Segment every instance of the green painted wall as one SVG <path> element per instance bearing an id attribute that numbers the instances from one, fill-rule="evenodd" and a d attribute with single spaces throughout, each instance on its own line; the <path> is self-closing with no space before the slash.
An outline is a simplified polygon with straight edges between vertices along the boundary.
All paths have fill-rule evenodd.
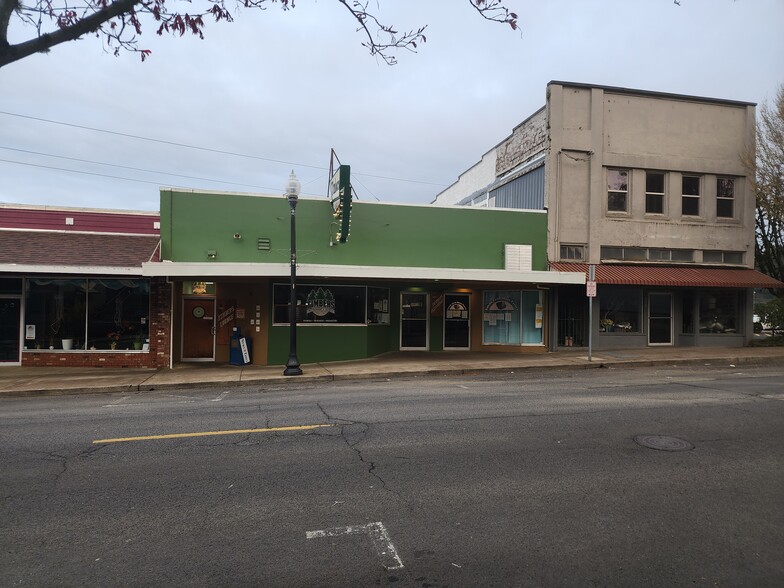
<path id="1" fill-rule="evenodd" d="M 337 361 L 369 357 L 392 350 L 394 348 L 388 344 L 393 327 L 376 325 L 370 326 L 306 326 L 298 325 L 297 330 L 297 355 L 301 363 L 311 363 L 325 361 Z M 284 365 L 288 359 L 289 347 L 289 326 L 275 326 L 270 329 L 268 359 L 268 365 Z"/>
<path id="2" fill-rule="evenodd" d="M 533 270 L 546 270 L 547 217 L 545 213 L 460 207 L 441 207 L 354 202 L 348 243 L 329 245 L 330 237 L 339 229 L 326 198 L 322 200 L 301 199 L 296 207 L 298 263 L 358 265 L 504 269 L 504 244 L 533 244 Z M 289 263 L 290 216 L 288 203 L 284 197 L 197 193 L 162 190 L 161 195 L 161 234 L 163 259 L 179 262 L 208 262 L 207 250 L 217 251 L 217 262 Z M 271 251 L 258 251 L 256 240 L 261 237 L 271 239 Z M 234 239 L 234 233 L 242 234 L 242 239 Z"/>

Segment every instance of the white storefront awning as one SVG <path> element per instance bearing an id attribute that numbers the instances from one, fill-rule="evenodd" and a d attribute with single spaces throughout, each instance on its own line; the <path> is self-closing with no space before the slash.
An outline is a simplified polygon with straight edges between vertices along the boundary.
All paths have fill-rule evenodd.
<path id="1" fill-rule="evenodd" d="M 435 268 L 418 267 L 305 264 L 297 264 L 297 274 L 299 278 L 383 279 L 396 280 L 412 280 L 552 284 L 585 284 L 585 272 L 537 271 L 525 271 L 494 269 Z M 268 263 L 172 262 L 165 261 L 144 263 L 141 270 L 145 277 L 191 278 L 264 277 L 287 277 L 290 273 L 290 265 L 286 263 Z"/>

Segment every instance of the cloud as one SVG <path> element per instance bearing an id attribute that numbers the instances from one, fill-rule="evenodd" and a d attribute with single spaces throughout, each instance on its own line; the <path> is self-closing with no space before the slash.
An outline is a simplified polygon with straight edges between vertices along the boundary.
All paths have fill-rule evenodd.
<path id="1" fill-rule="evenodd" d="M 280 193 L 293 166 L 307 195 L 325 195 L 330 148 L 335 148 L 343 163 L 351 164 L 359 198 L 426 203 L 545 102 L 545 83 L 558 79 L 761 102 L 782 82 L 780 60 L 784 46 L 777 24 L 784 21 L 784 5 L 777 1 L 684 0 L 680 7 L 658 0 L 577 3 L 564 0 L 536 3 L 508 2 L 520 16 L 521 35 L 504 26 L 484 21 L 466 3 L 453 0 L 388 0 L 380 2 L 381 16 L 402 29 L 428 23 L 428 42 L 415 54 L 399 53 L 399 65 L 390 68 L 367 54 L 347 12 L 331 2 L 300 3 L 291 11 L 241 9 L 234 23 L 208 23 L 206 39 L 157 37 L 149 27 L 141 41 L 154 52 L 144 65 L 133 55 L 111 56 L 90 36 L 0 69 L 0 111 L 48 119 L 249 156 L 243 157 L 159 143 L 0 114 L 0 146 L 112 164 L 81 163 L 0 149 L 0 159 L 75 170 L 71 172 L 0 162 L 0 201 L 130 209 L 158 209 L 158 185 L 177 185 L 196 189 Z M 153 171 L 127 170 L 118 165 Z"/>

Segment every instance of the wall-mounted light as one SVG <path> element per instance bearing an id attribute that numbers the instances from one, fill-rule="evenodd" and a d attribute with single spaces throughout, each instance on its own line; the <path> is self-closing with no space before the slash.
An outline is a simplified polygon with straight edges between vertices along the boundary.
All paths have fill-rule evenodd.
<path id="1" fill-rule="evenodd" d="M 210 259 L 215 259 L 217 256 L 217 251 L 215 250 L 208 250 L 207 253 L 207 257 Z"/>
<path id="2" fill-rule="evenodd" d="M 240 240 L 242 239 L 242 235 L 241 234 L 237 232 L 238 233 L 234 233 L 233 238 L 236 240 Z"/>

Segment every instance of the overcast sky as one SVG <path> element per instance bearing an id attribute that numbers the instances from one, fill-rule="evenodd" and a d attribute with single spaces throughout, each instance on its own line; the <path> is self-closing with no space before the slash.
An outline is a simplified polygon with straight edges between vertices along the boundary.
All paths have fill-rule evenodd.
<path id="1" fill-rule="evenodd" d="M 426 203 L 545 102 L 546 82 L 563 80 L 755 102 L 770 100 L 784 80 L 784 0 L 680 0 L 680 7 L 669 0 L 508 0 L 507 5 L 518 13 L 522 35 L 507 26 L 483 21 L 464 0 L 379 0 L 379 18 L 402 29 L 428 24 L 427 41 L 416 54 L 398 53 L 399 63 L 391 68 L 368 54 L 349 14 L 333 0 L 301 0 L 287 13 L 272 4 L 267 11 L 237 10 L 234 23 L 208 23 L 204 39 L 157 37 L 148 22 L 140 45 L 154 52 L 145 64 L 135 54 L 107 54 L 98 39 L 89 37 L 0 68 L 0 202 L 157 211 L 160 185 L 207 190 L 280 194 L 292 167 L 302 182 L 304 196 L 325 197 L 330 148 L 352 169 L 352 184 L 361 200 Z M 33 31 L 12 27 L 12 42 Z"/>

